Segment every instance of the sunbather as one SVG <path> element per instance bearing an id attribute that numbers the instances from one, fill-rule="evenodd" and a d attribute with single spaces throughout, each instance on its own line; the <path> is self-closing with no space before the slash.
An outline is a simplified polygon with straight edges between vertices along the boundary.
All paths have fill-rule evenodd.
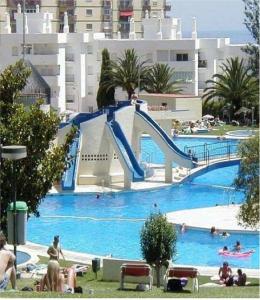
<path id="1" fill-rule="evenodd" d="M 244 272 L 243 274 L 241 269 L 238 269 L 237 272 L 238 275 L 236 276 L 234 276 L 234 283 L 239 286 L 244 286 L 246 285 L 246 281 L 247 277 L 245 273 Z"/>
<path id="2" fill-rule="evenodd" d="M 13 289 L 16 289 L 16 272 L 14 267 L 14 263 L 16 258 L 12 252 L 6 249 L 5 248 L 6 243 L 6 239 L 5 235 L 1 232 L 0 233 L 0 291 L 6 289 L 10 280 Z"/>
<path id="3" fill-rule="evenodd" d="M 220 267 L 219 272 L 218 274 L 220 278 L 220 282 L 222 283 L 226 283 L 232 275 L 232 271 L 227 262 L 224 262 L 222 267 Z"/>
<path id="4" fill-rule="evenodd" d="M 76 274 L 74 268 L 68 268 L 63 270 L 63 271 L 54 264 L 48 264 L 48 270 L 47 274 L 43 277 L 40 283 L 40 291 L 44 291 L 45 290 L 50 291 L 61 292 L 70 293 L 74 293 L 74 290 L 76 286 Z"/>

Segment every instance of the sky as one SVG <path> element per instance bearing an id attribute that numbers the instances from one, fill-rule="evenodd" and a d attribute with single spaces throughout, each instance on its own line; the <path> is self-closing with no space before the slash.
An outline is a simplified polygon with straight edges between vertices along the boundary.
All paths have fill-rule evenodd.
<path id="1" fill-rule="evenodd" d="M 248 31 L 243 23 L 244 19 L 244 4 L 242 0 L 171 0 L 172 7 L 170 15 L 176 17 L 180 17 L 182 20 L 182 28 L 184 32 L 191 32 L 192 17 L 197 17 L 197 28 L 198 32 L 206 31 L 208 32 L 212 31 L 225 32 L 235 31 L 240 32 L 250 37 Z"/>

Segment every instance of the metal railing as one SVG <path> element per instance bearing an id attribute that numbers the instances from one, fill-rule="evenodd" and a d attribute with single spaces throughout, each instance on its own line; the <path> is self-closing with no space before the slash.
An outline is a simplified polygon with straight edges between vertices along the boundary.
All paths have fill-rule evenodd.
<path id="1" fill-rule="evenodd" d="M 198 159 L 198 162 L 204 162 L 208 165 L 211 160 L 222 159 L 229 159 L 233 156 L 237 155 L 238 144 L 235 143 L 230 141 L 222 141 L 224 142 L 219 142 L 207 144 L 207 143 L 199 145 L 193 146 L 185 146 L 184 148 L 184 152 L 190 155 L 190 156 Z"/>

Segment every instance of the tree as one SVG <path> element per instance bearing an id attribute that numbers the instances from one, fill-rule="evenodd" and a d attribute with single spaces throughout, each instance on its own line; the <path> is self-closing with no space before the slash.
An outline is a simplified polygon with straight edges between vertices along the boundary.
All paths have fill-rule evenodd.
<path id="1" fill-rule="evenodd" d="M 113 87 L 121 87 L 125 91 L 126 91 L 128 95 L 128 99 L 131 99 L 131 95 L 134 93 L 135 89 L 139 87 L 141 91 L 143 88 L 143 83 L 147 73 L 148 68 L 143 65 L 148 61 L 141 61 L 138 57 L 134 49 L 128 49 L 124 51 L 123 56 L 114 61 L 111 62 L 111 71 L 108 72 L 110 79 L 105 85 L 106 89 Z"/>
<path id="2" fill-rule="evenodd" d="M 115 88 L 112 86 L 107 89 L 103 84 L 109 81 L 109 73 L 111 70 L 111 66 L 110 57 L 109 53 L 107 49 L 102 50 L 102 62 L 100 80 L 99 85 L 99 89 L 97 95 L 97 104 L 99 109 L 102 107 L 107 107 L 105 106 L 113 105 L 115 102 L 114 93 L 115 95 Z"/>
<path id="3" fill-rule="evenodd" d="M 239 149 L 239 154 L 241 157 L 241 161 L 238 175 L 234 183 L 236 188 L 244 190 L 246 199 L 245 203 L 241 206 L 239 216 L 239 223 L 244 226 L 257 227 L 259 224 L 259 136 L 256 136 L 245 141 L 240 144 Z"/>
<path id="4" fill-rule="evenodd" d="M 29 108 L 25 108 L 23 104 L 14 103 L 19 96 L 19 90 L 22 90 L 26 84 L 26 81 L 31 71 L 20 61 L 14 65 L 9 67 L 1 74 L 0 81 L 0 101 L 1 109 L 5 110 L 7 114 L 1 114 L 0 119 L 0 132 L 1 142 L 3 145 L 23 145 L 27 147 L 27 157 L 21 160 L 15 161 L 15 169 L 17 188 L 17 199 L 26 202 L 30 213 L 38 215 L 38 206 L 46 194 L 51 188 L 54 181 L 60 180 L 63 173 L 69 164 L 70 158 L 67 154 L 76 129 L 74 127 L 68 135 L 65 143 L 60 146 L 55 146 L 53 142 L 57 133 L 60 121 L 56 113 L 52 110 L 47 114 L 40 109 L 42 101 L 38 101 Z M 6 231 L 6 216 L 8 204 L 10 203 L 12 192 L 12 185 L 10 179 L 12 176 L 12 162 L 2 159 L 0 172 L 1 184 L 1 228 Z M 8 93 L 10 97 L 6 97 L 5 89 Z"/>
<path id="5" fill-rule="evenodd" d="M 151 93 L 162 93 L 160 94 L 173 93 L 178 94 L 183 90 L 180 88 L 176 87 L 176 84 L 178 84 L 178 82 L 173 80 L 172 78 L 174 74 L 174 69 L 165 64 L 156 63 L 156 64 L 152 66 L 146 76 L 144 88 L 146 92 Z"/>
<path id="6" fill-rule="evenodd" d="M 242 49 L 245 53 L 249 54 L 249 67 L 252 72 L 252 75 L 259 78 L 259 46 L 260 42 L 259 23 L 259 0 L 243 0 L 243 1 L 245 5 L 245 16 L 244 23 L 255 41 L 255 44 L 250 43 L 248 44 L 244 47 Z"/>
<path id="7" fill-rule="evenodd" d="M 258 98 L 259 92 L 258 83 L 255 77 L 254 77 L 248 73 L 248 67 L 245 66 L 243 59 L 239 60 L 237 56 L 236 58 L 228 58 L 220 67 L 222 71 L 220 74 L 214 74 L 212 80 L 207 80 L 205 84 L 210 84 L 204 90 L 203 96 L 202 96 L 206 103 L 211 100 L 215 98 L 219 101 L 223 101 L 225 105 L 230 105 L 231 109 L 231 115 L 236 111 L 243 106 L 250 107 L 258 105 Z"/>
<path id="8" fill-rule="evenodd" d="M 166 217 L 160 213 L 155 214 L 151 214 L 150 217 L 146 220 L 141 232 L 140 243 L 143 256 L 150 265 L 155 266 L 157 279 L 157 287 L 160 287 L 160 270 L 163 265 L 168 266 L 168 260 L 172 259 L 176 252 L 176 240 L 177 238 L 176 233 L 172 224 L 168 223 Z"/>

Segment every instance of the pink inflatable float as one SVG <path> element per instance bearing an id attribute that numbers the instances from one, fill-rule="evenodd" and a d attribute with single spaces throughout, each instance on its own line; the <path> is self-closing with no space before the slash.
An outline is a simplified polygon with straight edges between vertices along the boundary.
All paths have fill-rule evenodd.
<path id="1" fill-rule="evenodd" d="M 233 252 L 225 250 L 223 251 L 222 249 L 218 251 L 219 255 L 222 255 L 226 257 L 241 258 L 249 257 L 249 256 L 256 251 L 252 250 L 251 250 L 243 252 Z"/>

